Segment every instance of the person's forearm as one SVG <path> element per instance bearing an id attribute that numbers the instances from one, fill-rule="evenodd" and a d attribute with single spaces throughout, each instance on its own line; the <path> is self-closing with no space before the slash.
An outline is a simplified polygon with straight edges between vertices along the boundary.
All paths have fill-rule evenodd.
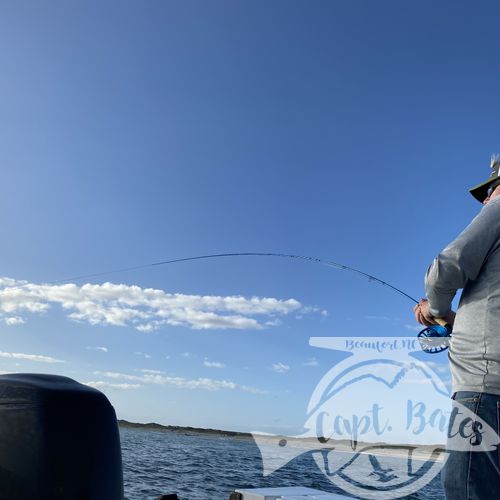
<path id="1" fill-rule="evenodd" d="M 451 265 L 446 266 L 446 262 L 441 253 L 432 263 L 427 272 L 425 282 L 425 289 L 427 298 L 429 302 L 429 311 L 432 316 L 436 317 L 443 318 L 449 314 L 451 310 L 451 305 L 458 288 L 453 286 L 449 278 L 452 273 L 455 274 L 461 272 L 456 269 L 451 269 Z"/>

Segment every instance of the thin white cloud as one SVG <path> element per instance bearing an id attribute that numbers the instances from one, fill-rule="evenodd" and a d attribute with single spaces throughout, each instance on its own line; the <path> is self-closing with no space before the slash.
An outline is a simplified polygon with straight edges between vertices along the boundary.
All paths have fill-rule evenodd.
<path id="1" fill-rule="evenodd" d="M 151 354 L 150 356 L 149 354 L 138 351 L 133 354 L 143 357 L 147 359 L 150 359 L 151 358 Z"/>
<path id="2" fill-rule="evenodd" d="M 108 348 L 103 346 L 98 346 L 94 347 L 90 346 L 86 348 L 90 350 L 96 350 L 104 352 L 108 352 Z"/>
<path id="3" fill-rule="evenodd" d="M 394 321 L 394 319 L 387 316 L 368 315 L 364 317 L 369 320 L 384 321 Z"/>
<path id="4" fill-rule="evenodd" d="M 419 332 L 425 328 L 423 325 L 416 325 L 404 324 L 405 328 L 412 331 Z"/>
<path id="5" fill-rule="evenodd" d="M 48 363 L 65 363 L 65 361 L 42 355 L 10 352 L 6 352 L 0 351 L 0 357 L 3 358 L 16 359 L 20 359 L 37 362 Z"/>
<path id="6" fill-rule="evenodd" d="M 290 370 L 290 366 L 282 363 L 280 362 L 277 363 L 272 365 L 272 370 L 278 373 L 286 373 Z"/>
<path id="7" fill-rule="evenodd" d="M 128 383 L 115 384 L 103 381 L 90 381 L 83 384 L 94 388 L 100 390 L 130 390 L 137 389 L 143 386 L 139 384 L 126 384 Z"/>
<path id="8" fill-rule="evenodd" d="M 267 321 L 265 323 L 266 326 L 273 327 L 279 326 L 283 323 L 281 319 L 275 319 Z"/>
<path id="9" fill-rule="evenodd" d="M 298 319 L 302 319 L 303 315 L 305 314 L 309 314 L 316 313 L 321 315 L 325 317 L 329 315 L 328 311 L 320 308 L 316 306 L 302 306 L 299 312 L 300 314 L 296 316 Z"/>
<path id="10" fill-rule="evenodd" d="M 253 387 L 244 385 L 241 386 L 239 386 L 242 391 L 251 393 L 256 394 L 267 394 L 270 392 Z"/>
<path id="11" fill-rule="evenodd" d="M 220 362 L 214 361 L 210 361 L 206 359 L 205 359 L 203 363 L 203 366 L 210 368 L 225 368 L 226 366 L 225 364 Z"/>
<path id="12" fill-rule="evenodd" d="M 130 326 L 144 332 L 156 330 L 166 325 L 181 326 L 193 329 L 262 329 L 278 323 L 276 316 L 284 316 L 293 312 L 308 313 L 317 312 L 322 313 L 318 308 L 310 307 L 304 308 L 300 302 L 294 299 L 283 300 L 266 297 L 215 296 L 188 295 L 177 293 L 169 293 L 162 290 L 114 283 L 75 285 L 77 284 L 37 284 L 6 278 L 0 278 L 0 320 L 14 325 L 24 321 L 23 314 L 43 314 L 50 310 L 53 305 L 59 305 L 71 320 L 97 325 Z"/>
<path id="13" fill-rule="evenodd" d="M 212 391 L 221 390 L 238 390 L 258 394 L 263 394 L 267 392 L 256 388 L 237 384 L 235 382 L 224 380 L 217 380 L 208 378 L 188 379 L 181 377 L 164 376 L 159 374 L 150 373 L 146 373 L 142 375 L 133 375 L 116 372 L 103 372 L 95 371 L 94 375 L 102 376 L 113 379 L 122 380 L 147 384 L 151 384 L 171 386 L 181 389 L 200 389 Z"/>
<path id="14" fill-rule="evenodd" d="M 145 369 L 138 370 L 143 373 L 154 374 L 161 374 L 166 373 L 160 370 L 146 369 Z"/>
<path id="15" fill-rule="evenodd" d="M 319 363 L 315 357 L 309 357 L 304 363 L 303 361 L 303 366 L 318 366 Z"/>
<path id="16" fill-rule="evenodd" d="M 4 317 L 3 320 L 6 325 L 11 326 L 25 323 L 24 319 L 20 317 L 16 316 L 10 316 L 8 317 Z"/>

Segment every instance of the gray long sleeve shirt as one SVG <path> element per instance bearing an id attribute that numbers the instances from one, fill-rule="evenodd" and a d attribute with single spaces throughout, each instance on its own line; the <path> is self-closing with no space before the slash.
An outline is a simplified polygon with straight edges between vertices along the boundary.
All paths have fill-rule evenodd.
<path id="1" fill-rule="evenodd" d="M 473 391 L 500 394 L 500 197 L 497 197 L 484 206 L 481 211 L 463 232 L 436 257 L 427 272 L 425 284 L 431 314 L 436 317 L 444 317 L 450 310 L 452 301 L 458 289 L 463 289 L 454 325 L 449 354 L 452 377 L 452 391 Z"/>

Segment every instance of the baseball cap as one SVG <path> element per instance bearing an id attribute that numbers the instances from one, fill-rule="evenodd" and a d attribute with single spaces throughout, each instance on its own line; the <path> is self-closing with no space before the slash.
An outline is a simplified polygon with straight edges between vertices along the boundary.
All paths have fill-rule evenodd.
<path id="1" fill-rule="evenodd" d="M 490 176 L 487 180 L 476 186 L 470 189 L 469 191 L 475 199 L 482 203 L 487 197 L 487 192 L 489 187 L 492 183 L 496 181 L 500 181 L 500 155 L 493 155 L 491 158 L 491 172 Z"/>

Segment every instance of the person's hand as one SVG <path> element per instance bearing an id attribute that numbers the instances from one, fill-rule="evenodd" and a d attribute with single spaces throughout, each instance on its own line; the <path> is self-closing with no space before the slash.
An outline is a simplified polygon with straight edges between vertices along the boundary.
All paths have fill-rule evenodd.
<path id="1" fill-rule="evenodd" d="M 429 313 L 429 307 L 427 299 L 421 299 L 419 303 L 413 309 L 415 316 L 416 321 L 421 324 L 427 327 L 438 324 L 434 317 Z M 451 326 L 453 326 L 455 318 L 456 313 L 454 311 L 450 311 L 443 319 Z"/>
<path id="2" fill-rule="evenodd" d="M 429 311 L 429 307 L 427 299 L 421 299 L 420 301 L 413 309 L 415 316 L 416 321 L 424 326 L 429 327 L 437 324 L 434 318 Z"/>

